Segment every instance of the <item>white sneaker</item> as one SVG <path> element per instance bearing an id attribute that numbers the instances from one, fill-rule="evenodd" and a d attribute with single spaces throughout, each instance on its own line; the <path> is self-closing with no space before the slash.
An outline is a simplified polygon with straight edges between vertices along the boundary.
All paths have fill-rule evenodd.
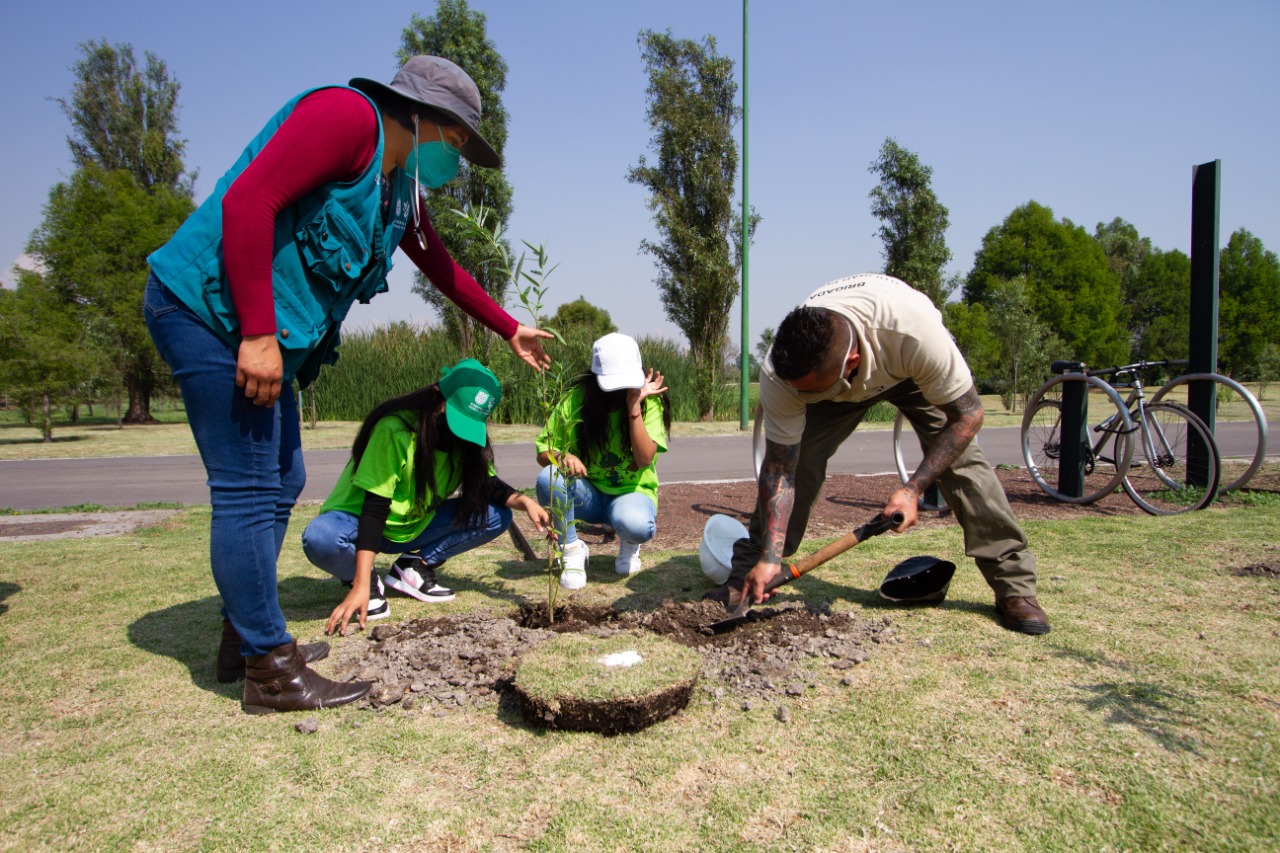
<path id="1" fill-rule="evenodd" d="M 620 540 L 618 554 L 615 561 L 615 569 L 618 574 L 626 576 L 640 572 L 643 567 L 639 555 L 640 544 Z"/>
<path id="2" fill-rule="evenodd" d="M 577 590 L 585 587 L 587 578 L 585 569 L 589 556 L 589 550 L 586 544 L 579 539 L 565 548 L 562 557 L 562 569 L 560 577 L 560 587 L 570 590 Z"/>
<path id="3" fill-rule="evenodd" d="M 429 603 L 449 602 L 455 599 L 453 591 L 440 585 L 437 581 L 434 566 L 429 566 L 421 558 L 414 555 L 406 555 L 397 559 L 392 566 L 386 578 L 386 586 L 402 594 Z"/>

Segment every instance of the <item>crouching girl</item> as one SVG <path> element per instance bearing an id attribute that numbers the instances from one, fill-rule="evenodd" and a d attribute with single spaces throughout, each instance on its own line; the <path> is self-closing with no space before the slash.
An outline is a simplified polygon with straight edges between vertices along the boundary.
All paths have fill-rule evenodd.
<path id="1" fill-rule="evenodd" d="M 453 592 L 439 585 L 436 571 L 448 559 L 492 540 L 508 528 L 514 508 L 526 511 L 537 530 L 543 533 L 550 517 L 536 501 L 519 493 L 496 476 L 485 426 L 502 393 L 495 374 L 471 358 L 447 369 L 439 382 L 379 405 L 365 418 L 353 445 L 352 456 L 316 519 L 309 524 L 302 537 L 307 559 L 351 588 L 327 621 L 327 633 L 345 632 L 350 619 L 357 616 L 360 626 L 389 614 L 385 587 L 426 602 L 452 601 Z M 399 554 L 384 583 L 373 567 L 378 553 Z"/>
<path id="2" fill-rule="evenodd" d="M 560 584 L 567 589 L 582 589 L 586 583 L 587 545 L 576 536 L 575 520 L 612 525 L 620 542 L 614 568 L 618 574 L 629 575 L 642 570 L 638 548 L 656 534 L 658 478 L 656 468 L 656 456 L 667 449 L 667 434 L 672 420 L 661 373 L 643 370 L 639 347 L 631 337 L 613 332 L 593 343 L 592 373 L 584 376 L 572 387 L 537 439 L 537 460 L 543 467 L 536 484 L 539 503 L 548 507 L 553 501 L 566 506 L 565 518 L 557 520 L 557 532 L 564 549 Z M 569 477 L 569 489 L 557 466 Z"/>

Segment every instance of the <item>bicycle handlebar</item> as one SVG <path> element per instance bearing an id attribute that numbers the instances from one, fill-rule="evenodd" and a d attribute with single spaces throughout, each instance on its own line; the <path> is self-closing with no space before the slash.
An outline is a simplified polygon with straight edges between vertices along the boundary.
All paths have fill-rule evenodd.
<path id="1" fill-rule="evenodd" d="M 1166 359 L 1155 361 L 1142 361 L 1135 363 L 1105 368 L 1089 369 L 1081 362 L 1075 361 L 1054 361 L 1051 366 L 1051 371 L 1056 374 L 1071 372 L 1080 372 L 1090 376 L 1096 376 L 1101 377 L 1116 374 L 1134 373 L 1139 370 L 1158 367 L 1188 365 L 1189 361 L 1185 359 Z"/>

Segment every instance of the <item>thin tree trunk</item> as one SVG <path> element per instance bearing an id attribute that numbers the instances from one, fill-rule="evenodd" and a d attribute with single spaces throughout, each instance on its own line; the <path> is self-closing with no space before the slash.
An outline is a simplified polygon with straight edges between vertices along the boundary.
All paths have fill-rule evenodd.
<path id="1" fill-rule="evenodd" d="M 44 443 L 50 443 L 52 440 L 52 426 L 50 398 L 47 392 L 42 392 L 42 434 Z"/>

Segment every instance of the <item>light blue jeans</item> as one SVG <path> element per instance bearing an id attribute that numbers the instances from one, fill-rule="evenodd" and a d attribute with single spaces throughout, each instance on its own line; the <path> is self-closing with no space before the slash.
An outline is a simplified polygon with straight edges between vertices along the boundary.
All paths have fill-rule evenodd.
<path id="1" fill-rule="evenodd" d="M 564 519 L 557 523 L 557 531 L 563 544 L 567 545 L 577 540 L 575 518 L 593 524 L 606 523 L 614 527 L 620 540 L 637 544 L 649 541 L 656 533 L 657 507 L 649 496 L 639 492 L 617 495 L 603 493 L 584 478 L 573 479 L 571 488 L 572 502 L 567 501 L 563 478 L 555 473 L 554 484 L 556 500 L 569 503 Z M 545 466 L 539 474 L 535 485 L 539 502 L 543 507 L 551 507 L 554 466 Z"/>
<path id="2" fill-rule="evenodd" d="M 410 542 L 394 542 L 383 538 L 378 552 L 399 554 L 418 552 L 427 564 L 437 567 L 450 557 L 463 553 L 492 540 L 508 529 L 512 519 L 512 510 L 488 505 L 485 515 L 468 527 L 459 522 L 457 512 L 460 501 L 452 499 L 441 504 L 427 528 Z M 355 574 L 359 516 L 343 511 L 328 511 L 317 516 L 305 529 L 302 538 L 303 551 L 315 566 L 345 582 L 352 582 Z"/>
<path id="3" fill-rule="evenodd" d="M 237 353 L 151 275 L 144 293 L 144 318 L 152 338 L 179 385 L 190 426 L 207 473 L 211 502 L 210 559 L 214 581 L 223 602 L 222 612 L 240 634 L 242 655 L 262 655 L 291 640 L 278 599 L 276 565 L 293 507 L 305 483 L 298 410 L 291 384 L 286 383 L 276 404 L 266 408 L 252 404 L 236 384 Z"/>

